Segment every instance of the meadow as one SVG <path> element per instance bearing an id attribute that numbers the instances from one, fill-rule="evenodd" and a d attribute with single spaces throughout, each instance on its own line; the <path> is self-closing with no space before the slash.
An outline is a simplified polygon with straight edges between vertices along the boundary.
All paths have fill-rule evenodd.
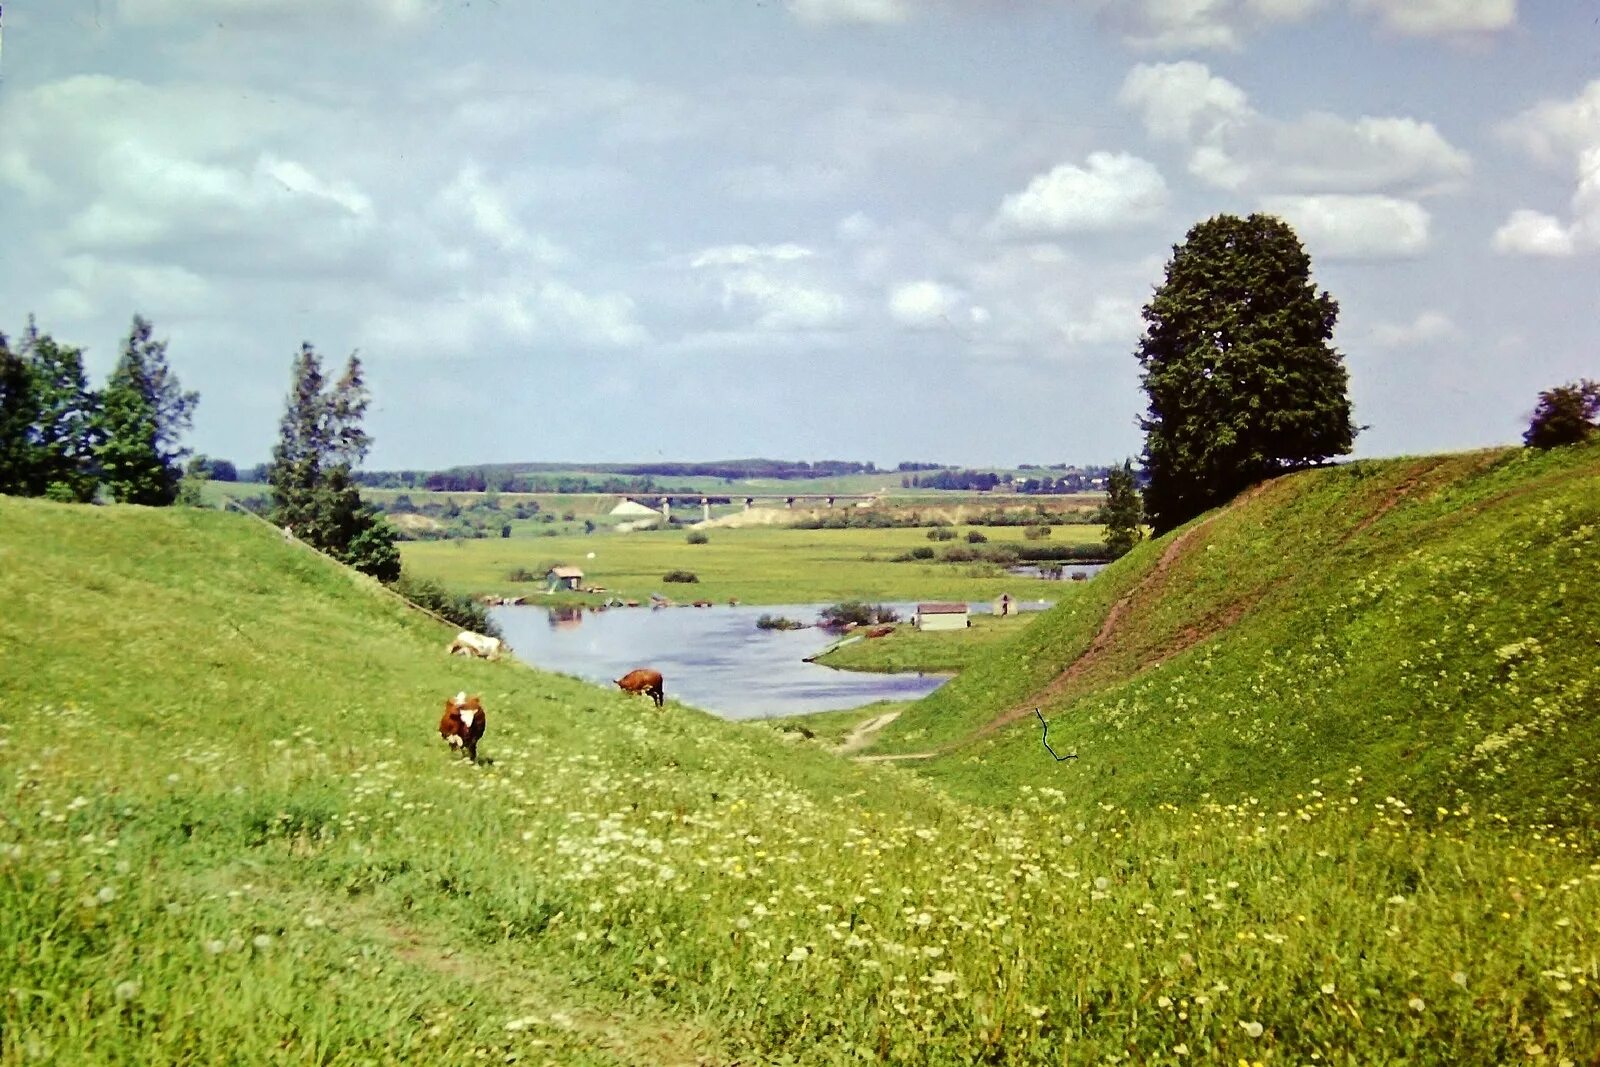
<path id="1" fill-rule="evenodd" d="M 1010 575 L 997 564 L 887 561 L 920 546 L 940 552 L 966 541 L 932 542 L 922 528 L 800 530 L 772 527 L 707 530 L 707 544 L 689 544 L 685 531 L 671 530 L 529 539 L 411 542 L 401 544 L 404 566 L 459 592 L 525 595 L 544 589 L 543 574 L 557 562 L 582 567 L 586 583 L 605 587 L 607 594 L 644 601 L 654 592 L 682 601 L 703 598 L 720 603 L 734 597 L 747 605 L 843 601 L 991 600 L 1006 592 L 1023 599 L 1054 598 L 1066 583 Z M 1048 544 L 1095 544 L 1101 539 L 1100 526 L 1071 525 L 1054 528 Z M 990 543 L 1025 543 L 1022 527 L 986 527 L 981 531 Z M 682 569 L 697 575 L 698 583 L 663 583 L 664 574 Z M 533 582 L 512 582 L 508 576 L 518 567 L 539 577 Z"/>
<path id="2" fill-rule="evenodd" d="M 1291 478 L 1222 513 L 1182 546 L 1231 570 L 1240 597 L 1306 580 L 1303 613 L 1273 615 L 1278 674 L 1234 674 L 1261 646 L 1216 633 L 1145 670 L 1138 663 L 1224 600 L 1221 575 L 1170 552 L 1177 535 L 1139 549 L 994 650 L 938 695 L 908 708 L 890 732 L 952 715 L 952 737 L 1059 676 L 1127 593 L 1139 622 L 1086 673 L 1079 762 L 1051 762 L 1030 727 L 924 765 L 852 763 L 771 724 L 730 724 L 669 701 L 665 710 L 558 675 L 443 656 L 444 631 L 379 589 L 239 515 L 0 502 L 0 788 L 12 799 L 0 822 L 0 1063 L 985 1063 L 1589 1064 L 1600 1041 L 1600 867 L 1589 808 L 1559 804 L 1594 768 L 1592 689 L 1594 477 L 1599 452 L 1539 458 L 1463 457 Z M 1437 727 L 1452 704 L 1489 761 L 1471 796 L 1429 795 L 1400 712 Z M 479 767 L 451 756 L 434 731 L 444 695 L 482 691 L 491 717 Z M 1355 683 L 1348 658 L 1372 631 L 1415 666 Z M 1284 549 L 1298 537 L 1307 554 L 1366 565 L 1372 581 L 1316 583 Z M 1296 712 L 1338 750 L 1282 752 Z M 1342 739 L 1320 721 L 1322 685 L 1346 705 Z M 1258 703 L 1278 717 L 1275 733 L 1242 715 Z M 1467 640 L 1476 653 L 1467 683 L 1454 656 Z"/>

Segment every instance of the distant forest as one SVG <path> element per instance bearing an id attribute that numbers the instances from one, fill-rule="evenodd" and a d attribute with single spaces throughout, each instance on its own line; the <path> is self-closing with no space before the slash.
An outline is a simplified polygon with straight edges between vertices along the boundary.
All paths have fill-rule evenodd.
<path id="1" fill-rule="evenodd" d="M 802 480 L 858 475 L 898 475 L 901 488 L 970 491 L 1001 491 L 1033 495 L 1074 493 L 1103 487 L 1110 468 L 1023 464 L 1018 468 L 1029 477 L 922 462 L 901 462 L 891 472 L 872 463 L 839 460 L 797 461 L 747 459 L 710 462 L 495 464 L 441 470 L 391 470 L 354 472 L 357 483 L 370 488 L 409 489 L 451 492 L 661 494 L 699 492 L 695 487 L 665 481 L 678 478 L 717 478 L 729 483 L 746 479 Z M 243 473 L 249 480 L 260 480 L 261 467 Z M 230 470 L 227 461 L 211 461 Z"/>

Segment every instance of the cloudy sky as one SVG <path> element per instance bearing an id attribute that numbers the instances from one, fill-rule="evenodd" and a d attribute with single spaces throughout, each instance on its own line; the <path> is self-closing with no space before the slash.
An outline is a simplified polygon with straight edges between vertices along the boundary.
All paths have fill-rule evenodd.
<path id="1" fill-rule="evenodd" d="M 751 456 L 993 464 L 1108 461 L 1139 451 L 1138 314 L 1188 227 L 1217 212 L 1273 211 L 1292 221 L 1342 310 L 1335 340 L 1350 366 L 1362 456 L 1454 449 L 1516 441 L 1539 390 L 1600 368 L 1600 3 L 1574 0 L 645 0 L 14 0 L 6 3 L 0 90 L 0 330 L 16 334 L 31 311 L 57 337 L 86 347 L 93 375 L 103 377 L 135 310 L 153 319 L 183 382 L 203 393 L 191 445 L 245 464 L 268 456 L 298 344 L 309 339 L 334 363 L 359 349 L 374 392 L 372 468 L 521 460 L 703 459 Z"/>

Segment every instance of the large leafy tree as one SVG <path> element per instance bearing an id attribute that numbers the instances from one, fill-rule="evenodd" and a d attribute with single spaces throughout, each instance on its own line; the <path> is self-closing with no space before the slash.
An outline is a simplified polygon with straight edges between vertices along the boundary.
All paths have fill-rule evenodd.
<path id="1" fill-rule="evenodd" d="M 178 446 L 182 435 L 190 428 L 199 393 L 185 392 L 166 360 L 166 342 L 154 340 L 152 324 L 136 314 L 120 357 L 103 392 L 97 421 L 101 439 L 95 449 L 104 484 L 119 502 L 165 506 L 175 502 L 182 473 L 180 462 L 189 451 Z"/>
<path id="2" fill-rule="evenodd" d="M 1276 217 L 1254 214 L 1244 219 L 1224 214 L 1193 226 L 1167 265 L 1165 280 L 1142 313 L 1147 326 L 1137 352 L 1150 405 L 1141 423 L 1146 435 L 1144 462 L 1150 479 L 1143 502 L 1153 530 L 1159 534 L 1222 502 L 1256 481 L 1349 452 L 1355 435 L 1342 356 L 1330 344 L 1339 304 L 1310 280 L 1310 260 L 1292 229 Z"/>
<path id="3" fill-rule="evenodd" d="M 1600 420 L 1600 383 L 1585 378 L 1540 393 L 1539 401 L 1524 437 L 1525 445 L 1544 449 L 1583 442 L 1596 434 Z"/>
<path id="4" fill-rule="evenodd" d="M 1106 526 L 1105 543 L 1111 558 L 1119 558 L 1133 548 L 1143 537 L 1144 507 L 1129 460 L 1120 467 L 1112 466 L 1108 481 L 1107 499 L 1100 511 L 1099 521 Z"/>
<path id="5" fill-rule="evenodd" d="M 395 581 L 401 572 L 394 532 L 372 506 L 363 503 L 352 473 L 366 455 L 372 440 L 360 426 L 369 402 L 359 359 L 352 354 L 338 382 L 328 385 L 316 349 L 304 343 L 293 364 L 292 383 L 267 476 L 273 499 L 271 518 L 281 525 L 288 526 L 301 540 L 384 581 Z"/>
<path id="6" fill-rule="evenodd" d="M 73 502 L 85 502 L 92 499 L 99 479 L 95 469 L 98 398 L 89 388 L 80 350 L 39 332 L 31 318 L 20 347 L 32 379 L 34 416 L 32 427 L 33 452 L 27 493 Z"/>

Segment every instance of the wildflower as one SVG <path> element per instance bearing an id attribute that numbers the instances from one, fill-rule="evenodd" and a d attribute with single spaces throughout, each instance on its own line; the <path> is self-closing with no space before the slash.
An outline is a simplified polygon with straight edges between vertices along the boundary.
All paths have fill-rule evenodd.
<path id="1" fill-rule="evenodd" d="M 1242 1021 L 1238 1024 L 1247 1034 L 1250 1038 L 1257 1038 L 1261 1037 L 1264 1031 L 1264 1027 L 1259 1022 L 1251 1021 L 1248 1022 Z"/>
<path id="2" fill-rule="evenodd" d="M 935 970 L 928 978 L 929 983 L 937 987 L 942 987 L 955 982 L 958 977 L 956 973 L 948 970 Z"/>
<path id="3" fill-rule="evenodd" d="M 258 934 L 253 939 L 253 944 L 256 949 L 261 950 L 265 950 L 271 946 L 271 939 L 268 935 L 262 934 Z"/>
<path id="4" fill-rule="evenodd" d="M 810 954 L 810 949 L 805 946 L 796 946 L 784 959 L 793 962 L 803 962 Z"/>
<path id="5" fill-rule="evenodd" d="M 1335 984 L 1330 982 L 1321 984 L 1321 992 L 1327 995 L 1333 995 L 1335 992 Z"/>
<path id="6" fill-rule="evenodd" d="M 1463 971 L 1457 970 L 1451 976 L 1451 981 L 1462 988 L 1466 988 L 1468 981 L 1468 975 Z"/>
<path id="7" fill-rule="evenodd" d="M 1110 879 L 1104 876 L 1100 876 L 1095 878 L 1093 882 L 1095 889 L 1102 891 L 1108 890 L 1111 884 Z"/>
<path id="8" fill-rule="evenodd" d="M 1189 1055 L 1189 1049 L 1186 1043 L 1180 1043 L 1172 1048 L 1173 1053 L 1179 1056 L 1185 1056 Z"/>
<path id="9" fill-rule="evenodd" d="M 117 895 L 115 889 L 109 886 L 101 888 L 96 895 L 96 899 L 101 903 L 108 904 L 114 901 Z"/>
<path id="10" fill-rule="evenodd" d="M 126 980 L 115 985 L 114 993 L 116 1000 L 119 1004 L 128 1002 L 134 999 L 140 991 L 140 986 L 138 982 L 130 980 Z"/>
<path id="11" fill-rule="evenodd" d="M 204 947 L 205 951 L 210 955 L 214 956 L 219 955 L 225 950 L 225 943 L 218 939 L 212 939 L 205 942 Z"/>
<path id="12" fill-rule="evenodd" d="M 1421 1012 L 1425 1009 L 1426 1005 L 1422 998 L 1418 997 L 1413 997 L 1408 1002 L 1409 1007 L 1414 1011 Z"/>

